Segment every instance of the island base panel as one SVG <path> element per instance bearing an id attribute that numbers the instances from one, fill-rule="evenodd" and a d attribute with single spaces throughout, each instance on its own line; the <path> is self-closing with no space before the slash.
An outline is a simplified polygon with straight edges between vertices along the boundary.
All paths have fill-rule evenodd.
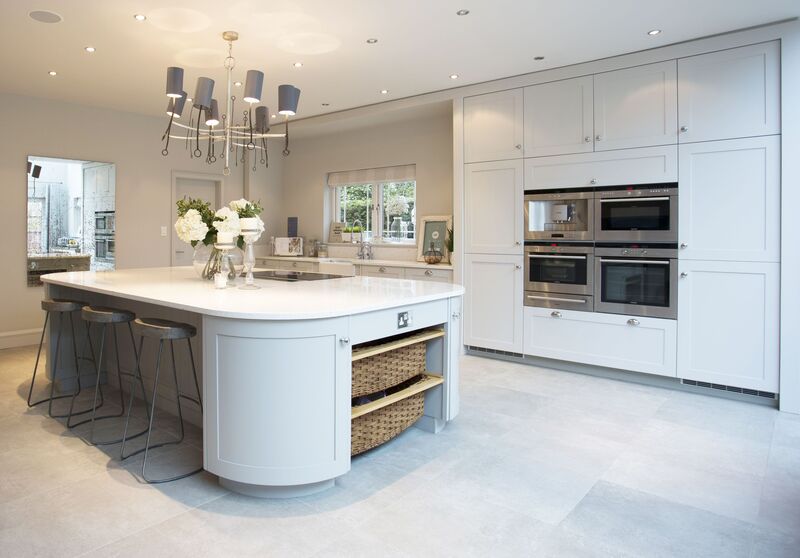
<path id="1" fill-rule="evenodd" d="M 222 478 L 219 478 L 219 484 L 223 487 L 234 492 L 249 496 L 261 498 L 290 498 L 301 497 L 317 493 L 332 488 L 335 484 L 335 479 L 330 479 L 313 483 L 299 485 L 283 486 L 268 486 L 249 484 Z"/>

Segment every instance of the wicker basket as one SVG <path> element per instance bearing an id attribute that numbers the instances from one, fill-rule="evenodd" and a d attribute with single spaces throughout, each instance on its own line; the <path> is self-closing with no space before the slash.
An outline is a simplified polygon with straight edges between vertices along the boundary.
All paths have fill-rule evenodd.
<path id="1" fill-rule="evenodd" d="M 352 420 L 351 429 L 351 455 L 356 455 L 380 445 L 392 439 L 408 428 L 423 415 L 424 407 L 425 392 L 420 392 L 395 403 L 356 418 Z"/>
<path id="2" fill-rule="evenodd" d="M 397 385 L 425 372 L 427 343 L 423 341 L 409 345 L 400 347 L 352 362 L 352 398 L 375 393 Z M 377 347 L 372 345 L 371 349 Z"/>

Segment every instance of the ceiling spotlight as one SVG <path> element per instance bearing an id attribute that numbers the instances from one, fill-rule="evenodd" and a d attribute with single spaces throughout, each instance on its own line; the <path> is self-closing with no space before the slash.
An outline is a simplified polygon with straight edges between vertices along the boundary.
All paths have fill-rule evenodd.
<path id="1" fill-rule="evenodd" d="M 544 60 L 544 56 L 535 56 L 534 59 L 536 61 L 540 61 Z"/>
<path id="2" fill-rule="evenodd" d="M 146 20 L 146 16 L 141 14 L 136 14 L 133 16 L 135 20 L 141 22 Z"/>
<path id="3" fill-rule="evenodd" d="M 241 87 L 242 83 L 243 82 L 237 81 L 235 83 L 234 81 L 234 86 L 237 87 Z"/>
<path id="4" fill-rule="evenodd" d="M 95 47 L 90 46 L 86 46 L 84 50 L 89 53 L 93 53 L 96 51 Z"/>
<path id="5" fill-rule="evenodd" d="M 275 114 L 271 114 L 271 118 L 273 118 L 273 119 L 277 117 L 277 115 Z"/>
<path id="6" fill-rule="evenodd" d="M 301 68 L 303 65 L 303 63 L 301 62 L 296 62 L 292 65 L 296 68 Z"/>
<path id="7" fill-rule="evenodd" d="M 52 70 L 48 72 L 48 74 L 49 76 L 54 77 L 57 75 L 57 72 Z"/>
<path id="8" fill-rule="evenodd" d="M 185 100 L 189 103 L 192 103 L 193 99 L 192 98 L 188 98 Z"/>
<path id="9" fill-rule="evenodd" d="M 385 95 L 389 93 L 389 91 L 388 90 L 384 89 L 379 92 L 383 95 Z"/>
<path id="10" fill-rule="evenodd" d="M 465 9 L 461 9 L 456 12 L 456 14 L 459 16 L 464 16 L 469 14 L 470 12 L 469 10 Z"/>
<path id="11" fill-rule="evenodd" d="M 324 107 L 330 106 L 330 103 L 322 103 L 320 104 Z"/>
<path id="12" fill-rule="evenodd" d="M 454 80 L 459 78 L 458 74 L 452 74 L 449 76 L 451 80 Z"/>
<path id="13" fill-rule="evenodd" d="M 367 45 L 368 44 L 374 44 L 378 42 L 378 39 L 376 38 L 370 38 L 366 40 Z"/>
<path id="14" fill-rule="evenodd" d="M 663 31 L 659 29 L 654 29 L 649 31 L 648 30 L 648 35 L 653 36 L 655 36 L 661 33 Z"/>

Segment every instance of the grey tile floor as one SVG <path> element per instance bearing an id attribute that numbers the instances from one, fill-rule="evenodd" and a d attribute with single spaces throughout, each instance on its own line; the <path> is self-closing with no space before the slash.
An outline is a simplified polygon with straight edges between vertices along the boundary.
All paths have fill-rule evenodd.
<path id="1" fill-rule="evenodd" d="M 28 410 L 24 402 L 34 357 L 33 348 L 0 351 L 0 556 L 144 556 L 148 558 L 190 556 L 354 556 L 719 557 L 800 557 L 800 418 L 761 406 L 469 356 L 462 360 L 462 406 L 460 416 L 437 436 L 413 428 L 390 443 L 354 460 L 352 470 L 329 491 L 296 500 L 256 500 L 219 488 L 215 476 L 205 473 L 166 485 L 148 486 L 137 481 L 139 462 L 135 457 L 121 464 L 115 459 L 118 446 L 90 447 L 39 408 Z M 159 451 L 154 472 L 170 473 L 200 461 L 201 433 L 192 430 L 185 445 Z M 112 436 L 117 425 L 107 420 L 97 434 Z M 166 419 L 164 435 L 175 428 Z"/>

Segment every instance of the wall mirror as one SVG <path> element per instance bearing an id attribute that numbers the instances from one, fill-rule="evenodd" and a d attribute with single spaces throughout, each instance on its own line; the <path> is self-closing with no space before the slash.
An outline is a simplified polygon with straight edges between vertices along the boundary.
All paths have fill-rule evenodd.
<path id="1" fill-rule="evenodd" d="M 111 270 L 115 268 L 115 165 L 110 163 L 34 156 L 28 156 L 27 163 L 27 280 L 29 286 L 41 285 L 40 275 L 62 271 Z"/>

